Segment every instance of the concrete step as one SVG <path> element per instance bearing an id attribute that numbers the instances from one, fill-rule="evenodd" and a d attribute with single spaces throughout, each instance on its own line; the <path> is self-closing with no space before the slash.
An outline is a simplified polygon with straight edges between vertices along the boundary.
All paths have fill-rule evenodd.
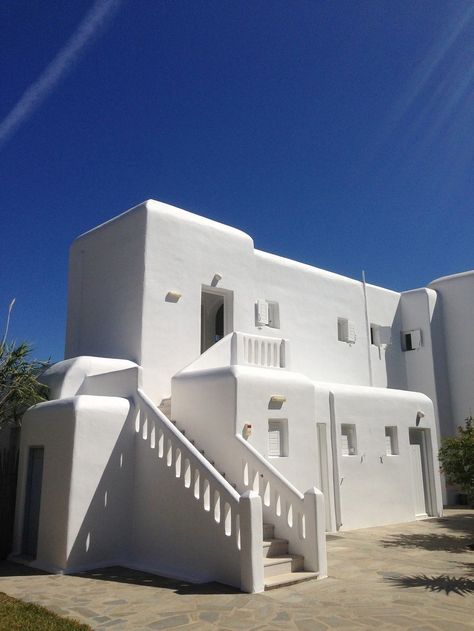
<path id="1" fill-rule="evenodd" d="M 264 523 L 263 526 L 263 539 L 265 540 L 269 540 L 274 538 L 274 527 L 272 524 L 268 524 Z"/>
<path id="2" fill-rule="evenodd" d="M 300 572 L 292 572 L 285 574 L 277 575 L 266 578 L 264 582 L 265 591 L 281 587 L 288 586 L 302 582 L 317 579 L 319 574 L 315 572 L 298 571 Z"/>
<path id="3" fill-rule="evenodd" d="M 274 539 L 263 540 L 263 555 L 265 558 L 270 557 L 276 557 L 288 554 L 288 540 L 283 539 L 273 538 Z"/>
<path id="4" fill-rule="evenodd" d="M 270 577 L 293 572 L 298 572 L 304 570 L 304 557 L 300 555 L 287 554 L 276 557 L 267 557 L 263 559 L 264 565 L 264 578 L 266 579 Z"/>

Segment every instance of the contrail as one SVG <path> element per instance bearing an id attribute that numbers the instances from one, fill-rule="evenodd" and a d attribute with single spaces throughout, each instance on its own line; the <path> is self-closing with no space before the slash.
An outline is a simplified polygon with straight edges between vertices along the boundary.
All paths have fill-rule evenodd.
<path id="1" fill-rule="evenodd" d="M 69 40 L 35 82 L 28 87 L 14 107 L 0 123 L 0 149 L 30 115 L 36 110 L 72 67 L 86 47 L 92 40 L 99 30 L 118 8 L 120 0 L 96 0 L 92 7 Z"/>

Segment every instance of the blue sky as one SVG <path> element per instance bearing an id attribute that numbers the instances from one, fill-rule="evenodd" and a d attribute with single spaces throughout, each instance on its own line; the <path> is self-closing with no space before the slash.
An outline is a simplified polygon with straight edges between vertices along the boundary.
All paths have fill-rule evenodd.
<path id="1" fill-rule="evenodd" d="M 16 297 L 9 337 L 31 340 L 39 357 L 62 358 L 66 315 L 68 247 L 76 236 L 147 198 L 155 198 L 245 230 L 254 238 L 256 247 L 356 278 L 365 270 L 368 282 L 398 290 L 423 286 L 436 277 L 473 268 L 474 26 L 474 2 L 459 0 L 218 0 L 112 0 L 84 1 L 4 0 L 0 5 L 0 204 L 2 235 L 1 254 L 0 313 L 3 322 L 11 298 Z"/>

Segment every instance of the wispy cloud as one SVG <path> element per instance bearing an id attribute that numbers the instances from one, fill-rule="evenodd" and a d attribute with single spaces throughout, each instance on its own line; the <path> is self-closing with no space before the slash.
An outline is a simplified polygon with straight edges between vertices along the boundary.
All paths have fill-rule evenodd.
<path id="1" fill-rule="evenodd" d="M 32 114 L 50 94 L 65 75 L 69 72 L 73 65 L 105 24 L 112 16 L 120 5 L 120 0 L 96 0 L 93 5 L 69 40 L 35 82 L 29 86 L 12 109 L 0 123 L 0 150 L 16 131 Z"/>

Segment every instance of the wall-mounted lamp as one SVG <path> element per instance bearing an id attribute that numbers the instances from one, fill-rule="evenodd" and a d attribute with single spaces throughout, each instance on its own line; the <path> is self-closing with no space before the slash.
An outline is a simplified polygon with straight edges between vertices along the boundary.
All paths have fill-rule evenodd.
<path id="1" fill-rule="evenodd" d="M 417 413 L 416 420 L 416 425 L 418 426 L 421 420 L 421 419 L 425 417 L 425 415 L 422 411 L 418 411 Z"/>
<path id="2" fill-rule="evenodd" d="M 182 295 L 180 292 L 176 291 L 169 291 L 166 295 L 165 299 L 167 303 L 168 302 L 177 303 L 181 297 Z"/>
<path id="3" fill-rule="evenodd" d="M 215 287 L 222 278 L 222 275 L 219 273 L 215 273 L 213 278 L 211 282 L 211 286 Z"/>
<path id="4" fill-rule="evenodd" d="M 245 423 L 242 431 L 242 435 L 245 440 L 248 440 L 252 433 L 252 425 L 247 423 Z"/>
<path id="5" fill-rule="evenodd" d="M 283 395 L 272 395 L 270 399 L 269 405 L 269 409 L 281 409 L 282 405 L 286 402 L 286 397 Z"/>

